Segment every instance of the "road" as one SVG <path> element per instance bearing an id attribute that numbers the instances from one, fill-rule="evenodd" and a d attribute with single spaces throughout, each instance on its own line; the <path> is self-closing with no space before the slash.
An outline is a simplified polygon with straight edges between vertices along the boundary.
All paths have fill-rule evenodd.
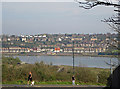
<path id="1" fill-rule="evenodd" d="M 106 86 L 102 86 L 88 85 L 73 85 L 75 86 L 71 85 L 36 85 L 32 86 L 28 85 L 15 85 L 11 84 L 13 85 L 2 85 L 2 89 L 22 89 L 20 88 L 25 89 L 64 89 L 62 88 L 67 89 L 74 89 L 72 88 L 77 89 L 102 89 Z"/>

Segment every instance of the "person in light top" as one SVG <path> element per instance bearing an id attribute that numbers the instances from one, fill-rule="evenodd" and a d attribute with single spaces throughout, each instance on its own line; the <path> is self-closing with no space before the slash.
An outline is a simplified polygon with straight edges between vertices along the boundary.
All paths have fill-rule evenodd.
<path id="1" fill-rule="evenodd" d="M 72 85 L 75 85 L 75 78 L 73 74 L 72 79 Z"/>

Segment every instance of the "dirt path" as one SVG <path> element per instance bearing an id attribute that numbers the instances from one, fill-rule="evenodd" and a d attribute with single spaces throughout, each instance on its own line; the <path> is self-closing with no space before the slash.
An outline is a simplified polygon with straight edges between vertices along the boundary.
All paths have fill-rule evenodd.
<path id="1" fill-rule="evenodd" d="M 4 85 L 1 86 L 4 87 L 99 87 L 104 88 L 106 86 L 102 86 L 92 85 L 73 85 L 75 86 L 71 85 L 33 85 L 35 86 L 27 85 L 17 85 L 13 84 L 9 85 L 4 84 Z"/>

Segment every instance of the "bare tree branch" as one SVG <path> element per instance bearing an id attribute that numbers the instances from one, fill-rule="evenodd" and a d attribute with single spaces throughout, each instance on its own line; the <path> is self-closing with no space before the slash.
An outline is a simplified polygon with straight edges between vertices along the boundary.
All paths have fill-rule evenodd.
<path id="1" fill-rule="evenodd" d="M 91 9 L 91 8 L 96 6 L 99 5 L 112 6 L 116 7 L 119 6 L 120 6 L 119 4 L 115 4 L 111 2 L 107 2 L 106 0 L 106 2 L 98 1 L 87 1 L 87 0 L 84 2 L 77 0 L 75 1 L 77 2 L 81 5 L 78 7 L 81 7 L 85 9 Z"/>
<path id="2" fill-rule="evenodd" d="M 111 17 L 112 18 L 101 20 L 102 22 L 106 22 L 111 29 L 120 34 L 120 29 L 119 31 L 120 27 L 120 26 L 117 25 L 120 25 L 120 20 L 116 20 Z"/>
<path id="3" fill-rule="evenodd" d="M 107 23 L 111 28 L 113 30 L 116 32 L 118 32 L 120 35 L 120 29 L 119 31 L 120 27 L 115 26 L 117 25 Z"/>
<path id="4" fill-rule="evenodd" d="M 114 62 L 111 64 L 105 61 L 104 61 L 106 64 L 114 67 L 118 65 L 115 64 L 118 64 Z"/>

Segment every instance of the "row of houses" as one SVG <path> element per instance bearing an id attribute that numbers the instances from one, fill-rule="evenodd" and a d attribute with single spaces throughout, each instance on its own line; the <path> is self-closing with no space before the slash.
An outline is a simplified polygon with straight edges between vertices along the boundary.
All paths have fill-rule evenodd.
<path id="1" fill-rule="evenodd" d="M 13 35 L 7 36 L 9 35 L 2 35 L 2 38 L 1 36 L 0 41 L 10 42 L 11 41 L 16 41 L 29 42 L 27 43 L 31 42 L 30 43 L 35 41 L 36 43 L 36 41 L 40 42 L 38 41 L 43 42 L 41 41 L 48 42 L 46 41 L 56 42 L 57 41 L 58 42 L 67 41 L 65 40 L 69 41 L 68 40 L 72 42 L 73 41 L 86 41 L 84 40 L 89 41 L 95 42 L 93 41 L 99 41 L 103 40 L 104 41 L 108 41 L 109 40 L 117 37 L 117 34 L 113 34 L 107 33 L 109 34 L 48 34 L 34 35 L 23 35 L 19 36 Z"/>
<path id="2" fill-rule="evenodd" d="M 0 52 L 7 53 L 13 53 L 26 52 L 30 52 L 30 49 L 28 48 L 15 47 L 11 47 L 7 48 L 0 48 Z"/>
<path id="3" fill-rule="evenodd" d="M 7 48 L 0 48 L 0 52 L 7 53 L 17 53 L 26 52 L 24 53 L 33 52 L 46 52 L 44 53 L 51 52 L 59 52 L 68 53 L 72 53 L 73 52 L 73 48 L 58 48 L 60 47 L 54 48 L 39 48 L 41 47 L 35 48 L 31 48 L 33 49 L 28 48 L 14 47 L 11 47 Z M 99 48 L 101 47 L 97 48 L 89 48 L 79 47 L 75 47 L 74 50 L 75 53 L 92 53 L 105 52 L 106 50 L 106 48 Z"/>
<path id="4" fill-rule="evenodd" d="M 37 37 L 38 38 L 34 37 L 30 38 L 26 37 L 5 37 L 1 39 L 0 37 L 0 41 L 9 41 L 7 42 L 12 41 L 20 41 L 25 42 L 29 42 L 33 41 L 31 42 L 38 41 L 60 41 L 60 42 L 64 40 L 68 40 L 68 39 L 72 41 L 81 41 L 85 40 L 89 41 L 87 40 L 91 41 L 95 41 L 100 40 L 95 36 L 91 37 L 90 39 L 88 38 L 84 39 L 86 38 L 80 37 L 73 37 L 75 38 L 71 37 L 57 37 L 56 39 L 47 37 L 41 37 L 43 38 L 39 37 L 41 38 Z M 107 38 L 103 40 L 110 40 L 110 39 L 106 37 Z"/>

